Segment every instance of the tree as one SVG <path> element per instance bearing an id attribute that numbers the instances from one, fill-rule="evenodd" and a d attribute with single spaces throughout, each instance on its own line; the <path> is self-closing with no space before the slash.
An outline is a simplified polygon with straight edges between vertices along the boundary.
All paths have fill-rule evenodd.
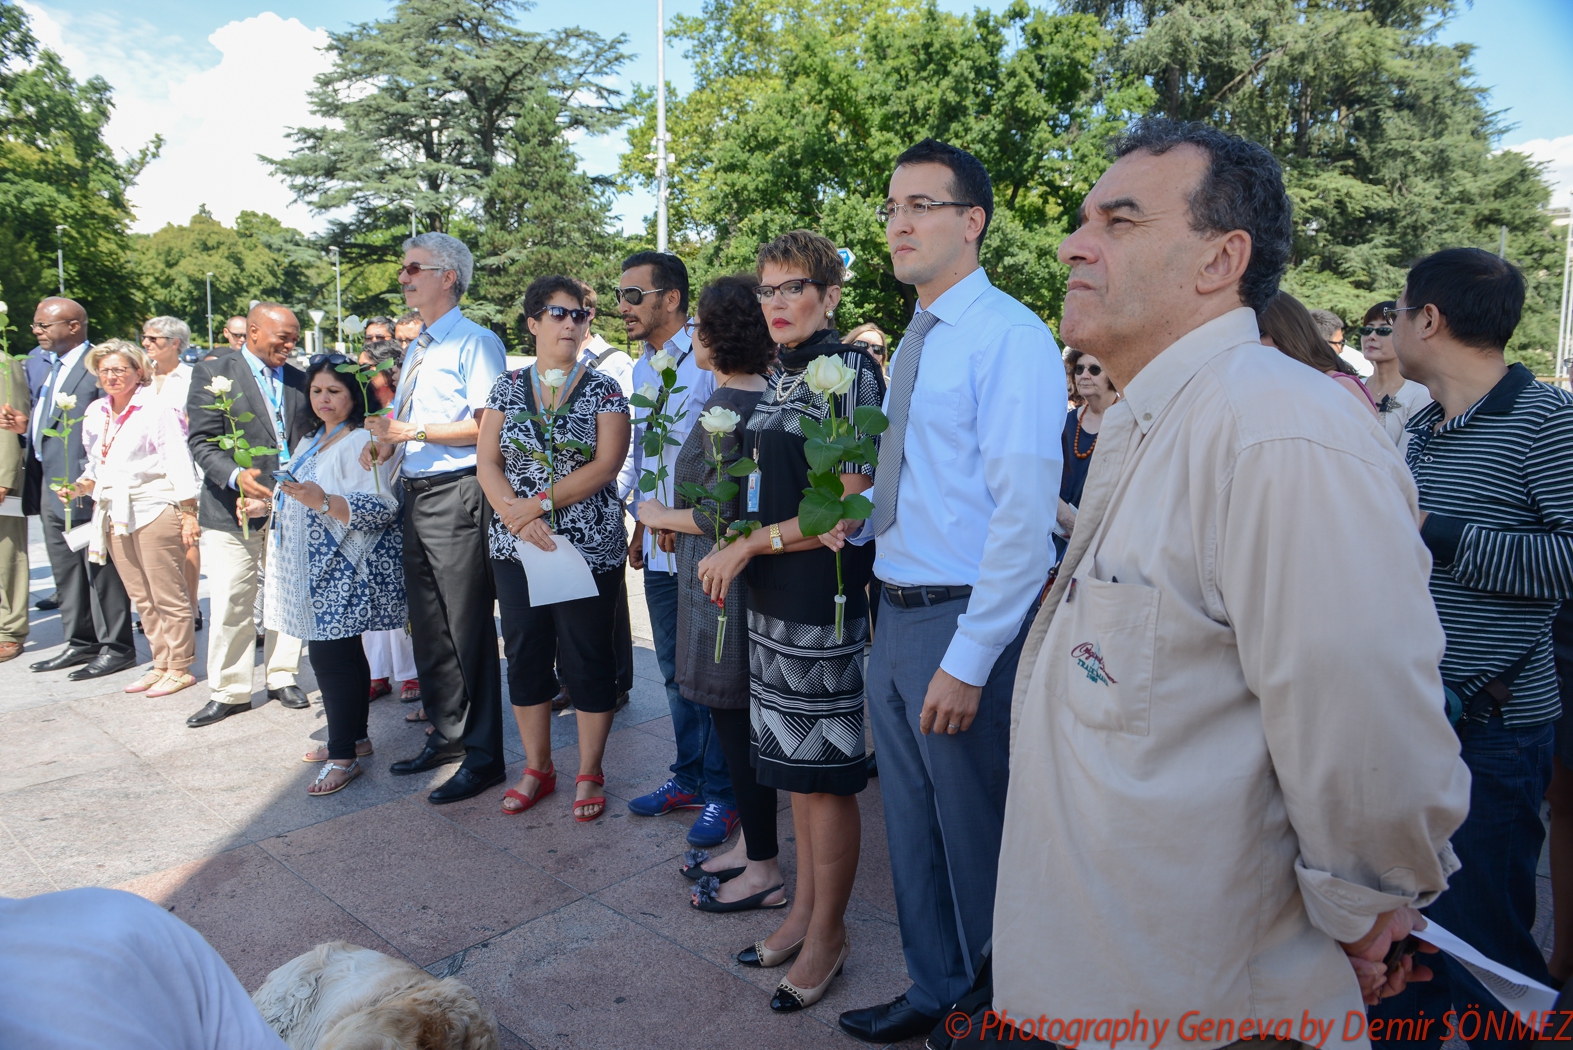
<path id="1" fill-rule="evenodd" d="M 1496 251 L 1505 225 L 1508 257 L 1523 267 L 1530 286 L 1525 318 L 1509 348 L 1509 356 L 1549 373 L 1562 268 L 1560 245 L 1543 210 L 1550 193 L 1538 168 L 1516 153 L 1492 153 L 1504 128 L 1468 67 L 1472 46 L 1436 44 L 1436 28 L 1455 6 L 1445 0 L 1073 0 L 1073 8 L 1095 15 L 1115 39 L 1104 68 L 1144 77 L 1153 92 L 1152 112 L 1217 124 L 1267 146 L 1280 159 L 1296 210 L 1296 252 L 1284 286 L 1309 303 L 1354 319 L 1376 301 L 1397 296 L 1410 260 L 1447 246 L 1472 245 Z"/>
<path id="2" fill-rule="evenodd" d="M 117 160 L 102 136 L 112 111 L 111 88 L 101 77 L 77 84 L 56 54 L 38 46 L 20 6 L 0 0 L 0 281 L 14 310 L 31 312 L 33 302 L 59 291 L 56 269 L 57 225 L 64 254 L 66 293 L 84 304 L 97 337 L 135 332 L 134 288 L 125 271 L 132 213 L 125 195 L 144 166 L 156 156 L 162 141 L 157 138 L 133 157 Z"/>
<path id="3" fill-rule="evenodd" d="M 1109 39 L 1091 15 L 1049 15 L 1017 1 L 998 16 L 979 9 L 969 19 L 942 12 L 930 1 L 887 4 L 866 0 L 708 0 L 701 17 L 674 19 L 674 35 L 689 42 L 697 80 L 693 92 L 668 103 L 677 156 L 670 209 L 681 251 L 701 274 L 752 268 L 758 244 L 796 226 L 816 229 L 857 256 L 839 315 L 847 326 L 868 320 L 899 329 L 910 312 L 914 293 L 894 279 L 875 207 L 884 199 L 893 160 L 906 146 L 931 135 L 970 150 L 990 169 L 995 185 L 996 213 L 983 247 L 983 260 L 997 283 L 1046 316 L 1057 315 L 1065 278 L 1054 257 L 1081 197 L 1106 165 L 1104 143 L 1131 108 L 1146 104 L 1146 88 L 1105 90 L 1101 110 L 1091 107 L 1094 65 Z M 653 166 L 644 155 L 655 130 L 651 95 L 645 90 L 634 99 L 642 120 L 631 129 L 621 169 L 632 180 L 653 186 Z"/>

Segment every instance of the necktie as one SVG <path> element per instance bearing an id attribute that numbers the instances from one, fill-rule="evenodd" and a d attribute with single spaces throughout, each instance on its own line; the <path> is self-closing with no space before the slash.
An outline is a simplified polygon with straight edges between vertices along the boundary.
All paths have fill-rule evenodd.
<path id="1" fill-rule="evenodd" d="M 52 410 L 56 386 L 61 366 L 61 358 L 51 352 L 48 356 L 51 363 L 50 372 L 41 390 L 41 395 L 33 428 L 33 446 L 35 458 L 42 458 L 38 450 L 42 440 L 42 431 Z"/>
<path id="2" fill-rule="evenodd" d="M 415 377 L 433 338 L 431 332 L 423 332 L 412 345 L 407 361 L 401 372 L 399 386 L 401 395 L 394 418 L 400 422 L 407 422 L 412 412 L 415 389 L 414 384 Z M 389 466 L 389 476 L 396 479 L 399 475 L 408 442 L 402 442 L 395 445 Z"/>
<path id="3" fill-rule="evenodd" d="M 940 319 L 933 312 L 925 311 L 915 316 L 898 348 L 889 395 L 889 427 L 882 441 L 875 477 L 876 501 L 872 525 L 877 536 L 885 532 L 895 521 L 905 435 L 913 392 L 926 336 Z"/>

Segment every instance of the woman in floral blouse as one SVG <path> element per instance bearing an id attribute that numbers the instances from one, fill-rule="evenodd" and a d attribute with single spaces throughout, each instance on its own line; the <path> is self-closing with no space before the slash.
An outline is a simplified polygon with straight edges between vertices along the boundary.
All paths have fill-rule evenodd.
<path id="1" fill-rule="evenodd" d="M 628 401 L 614 378 L 579 364 L 578 355 L 590 318 L 578 281 L 564 275 L 537 278 L 526 291 L 523 310 L 538 353 L 534 367 L 500 375 L 488 399 L 478 442 L 478 478 L 494 512 L 489 541 L 508 665 L 509 693 L 526 754 L 526 768 L 517 787 L 504 793 L 504 813 L 519 814 L 555 790 L 557 776 L 551 760 L 551 699 L 559 689 L 553 663 L 560 667 L 576 710 L 580 756 L 573 815 L 582 823 L 596 819 L 606 810 L 601 762 L 616 699 L 615 608 L 622 585 L 627 537 L 614 483 L 629 449 L 631 429 Z M 547 551 L 555 550 L 554 534 L 572 544 L 590 566 L 597 595 L 534 607 L 516 544 L 529 543 Z"/>

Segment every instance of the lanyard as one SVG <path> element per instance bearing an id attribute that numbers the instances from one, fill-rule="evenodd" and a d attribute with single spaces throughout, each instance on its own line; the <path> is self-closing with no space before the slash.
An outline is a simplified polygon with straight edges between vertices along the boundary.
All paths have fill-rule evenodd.
<path id="1" fill-rule="evenodd" d="M 319 447 L 330 441 L 348 424 L 346 419 L 324 435 L 320 435 L 302 452 L 295 457 L 295 463 L 302 465 L 313 455 L 318 451 Z"/>
<path id="2" fill-rule="evenodd" d="M 545 412 L 546 406 L 543 390 L 539 377 L 538 364 L 530 366 L 531 380 L 535 396 L 538 413 Z M 558 397 L 565 397 L 572 390 L 576 377 L 583 367 L 582 362 L 576 362 L 559 390 Z M 560 403 L 552 406 L 553 409 L 562 407 Z"/>
<path id="3" fill-rule="evenodd" d="M 264 365 L 260 373 L 254 366 L 252 369 L 254 377 L 272 411 L 272 416 L 280 451 L 279 458 L 281 465 L 287 465 L 292 458 L 288 449 L 287 429 L 284 422 L 282 383 L 274 378 L 271 369 Z M 279 392 L 275 392 L 274 383 L 279 383 Z"/>
<path id="4" fill-rule="evenodd" d="M 115 441 L 133 413 L 139 406 L 129 403 L 125 412 L 116 417 L 106 397 L 104 411 L 108 418 L 105 428 L 106 434 L 100 449 L 100 461 L 101 467 L 107 465 L 108 456 Z M 111 423 L 115 424 L 113 430 L 108 429 Z"/>

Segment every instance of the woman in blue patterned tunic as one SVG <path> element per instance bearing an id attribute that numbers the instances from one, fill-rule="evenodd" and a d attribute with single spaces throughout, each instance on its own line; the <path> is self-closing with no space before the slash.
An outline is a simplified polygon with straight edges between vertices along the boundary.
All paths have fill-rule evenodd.
<path id="1" fill-rule="evenodd" d="M 316 796 L 338 792 L 363 771 L 359 760 L 372 752 L 367 730 L 370 673 L 361 638 L 364 632 L 406 628 L 407 612 L 402 565 L 402 532 L 398 494 L 383 465 L 378 476 L 360 466 L 359 456 L 369 437 L 363 429 L 365 403 L 358 383 L 335 369 L 354 360 L 335 353 L 312 358 L 308 370 L 309 399 L 303 410 L 314 430 L 287 464 L 293 480 L 281 480 L 269 528 L 268 575 L 264 603 L 264 626 L 307 641 L 328 722 L 328 745 L 304 755 L 304 761 L 326 763 L 307 792 Z"/>

